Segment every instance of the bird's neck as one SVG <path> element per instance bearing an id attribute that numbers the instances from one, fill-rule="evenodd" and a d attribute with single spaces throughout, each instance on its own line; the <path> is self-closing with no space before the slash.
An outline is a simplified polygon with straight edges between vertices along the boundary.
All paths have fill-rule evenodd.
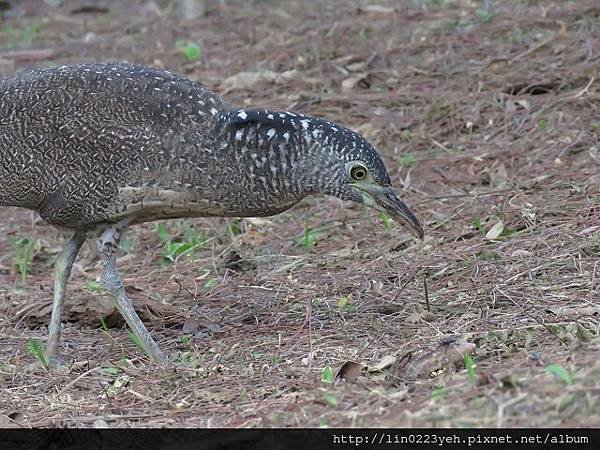
<path id="1" fill-rule="evenodd" d="M 319 191 L 314 182 L 318 166 L 309 147 L 311 143 L 302 132 L 291 124 L 280 120 L 277 112 L 259 111 L 261 112 L 241 110 L 225 112 L 216 125 L 215 155 L 217 160 L 227 161 L 227 173 L 223 172 L 223 190 L 227 190 L 227 198 L 239 198 L 239 204 L 243 204 L 246 210 L 240 211 L 240 215 L 271 215 L 285 210 L 292 206 L 307 195 Z"/>

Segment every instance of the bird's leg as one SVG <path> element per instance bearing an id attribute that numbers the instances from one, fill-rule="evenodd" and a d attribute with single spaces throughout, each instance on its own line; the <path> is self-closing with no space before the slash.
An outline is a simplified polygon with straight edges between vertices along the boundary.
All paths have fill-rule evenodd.
<path id="1" fill-rule="evenodd" d="M 138 338 L 139 343 L 144 351 L 150 358 L 159 363 L 166 363 L 167 360 L 135 311 L 131 302 L 127 296 L 124 287 L 122 279 L 116 267 L 116 254 L 118 238 L 118 231 L 114 228 L 110 228 L 104 232 L 97 242 L 101 255 L 102 253 L 104 268 L 101 277 L 101 281 L 107 289 L 112 297 L 116 307 L 127 324 Z"/>
<path id="2" fill-rule="evenodd" d="M 84 235 L 76 233 L 64 247 L 56 259 L 54 267 L 54 283 L 53 300 L 51 318 L 49 326 L 49 333 L 46 350 L 46 355 L 48 362 L 51 366 L 56 366 L 60 364 L 59 348 L 61 329 L 61 321 L 67 283 L 70 275 L 73 263 L 82 245 L 86 239 Z"/>

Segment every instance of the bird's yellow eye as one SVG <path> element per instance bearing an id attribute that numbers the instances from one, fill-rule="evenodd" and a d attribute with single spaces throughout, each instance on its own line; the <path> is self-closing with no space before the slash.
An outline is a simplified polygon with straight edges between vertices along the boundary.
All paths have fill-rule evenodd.
<path id="1" fill-rule="evenodd" d="M 360 181 L 365 179 L 367 175 L 368 171 L 367 170 L 364 166 L 360 165 L 355 165 L 351 168 L 350 173 L 350 175 L 353 180 Z"/>

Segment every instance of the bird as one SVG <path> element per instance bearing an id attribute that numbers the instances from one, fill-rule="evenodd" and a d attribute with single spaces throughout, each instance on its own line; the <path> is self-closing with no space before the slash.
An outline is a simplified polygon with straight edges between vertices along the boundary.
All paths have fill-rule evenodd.
<path id="1" fill-rule="evenodd" d="M 137 64 L 101 61 L 49 67 L 34 67 L 0 78 L 0 206 L 14 206 L 36 211 L 45 222 L 73 233 L 55 260 L 52 309 L 45 352 L 51 366 L 62 365 L 60 350 L 61 321 L 66 289 L 73 263 L 83 243 L 90 239 L 96 242 L 102 263 L 102 272 L 99 278 L 149 358 L 158 364 L 168 364 L 168 360 L 136 313 L 126 292 L 115 261 L 119 240 L 126 228 L 141 223 L 167 219 L 197 217 L 260 217 L 276 215 L 287 210 L 307 196 L 322 194 L 366 205 L 385 212 L 419 238 L 423 238 L 424 230 L 418 218 L 396 194 L 381 156 L 367 140 L 357 133 L 337 123 L 298 112 L 235 108 L 197 82 L 166 70 Z"/>

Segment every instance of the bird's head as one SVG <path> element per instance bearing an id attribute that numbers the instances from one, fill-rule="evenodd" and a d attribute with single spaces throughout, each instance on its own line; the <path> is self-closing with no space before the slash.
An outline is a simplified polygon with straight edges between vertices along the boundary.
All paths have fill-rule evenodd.
<path id="1" fill-rule="evenodd" d="M 241 170 L 247 172 L 251 178 L 265 180 L 265 187 L 301 197 L 312 194 L 326 194 L 364 204 L 387 213 L 396 221 L 405 226 L 417 237 L 423 238 L 424 230 L 418 219 L 405 203 L 400 200 L 392 187 L 389 175 L 379 154 L 362 136 L 338 124 L 297 113 L 256 110 L 241 110 L 224 112 L 221 121 L 228 142 L 233 142 L 238 155 L 248 154 L 246 158 L 237 157 L 245 161 Z"/>

